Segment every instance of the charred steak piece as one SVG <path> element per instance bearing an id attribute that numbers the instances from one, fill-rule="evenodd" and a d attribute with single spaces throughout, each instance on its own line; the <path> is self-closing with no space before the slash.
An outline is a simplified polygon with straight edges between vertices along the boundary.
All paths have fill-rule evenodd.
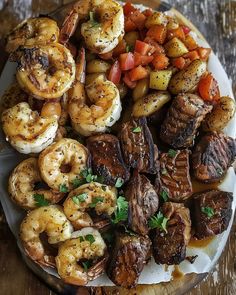
<path id="1" fill-rule="evenodd" d="M 104 177 L 104 183 L 110 185 L 114 185 L 119 177 L 125 182 L 129 179 L 130 175 L 128 170 L 123 160 L 120 147 L 119 141 L 116 136 L 109 134 L 102 134 L 98 135 L 92 136 L 87 139 L 87 146 L 91 154 L 92 162 L 92 167 L 95 174 L 100 175 Z"/>
<path id="2" fill-rule="evenodd" d="M 137 119 L 133 119 L 128 122 L 124 123 L 120 132 L 119 137 L 124 158 L 125 161 L 128 167 L 136 168 L 139 172 L 148 173 L 156 173 L 155 160 L 155 156 L 154 145 L 152 135 L 147 125 L 146 119 L 145 117 Z"/>
<path id="3" fill-rule="evenodd" d="M 158 196 L 154 188 L 150 182 L 146 177 L 135 172 L 131 179 L 127 184 L 125 191 L 125 197 L 129 200 L 128 219 L 129 226 L 133 231 L 138 233 L 142 235 L 147 235 L 149 231 L 148 221 L 151 216 L 158 210 L 159 202 Z"/>
<path id="4" fill-rule="evenodd" d="M 228 169 L 236 158 L 236 140 L 222 133 L 212 132 L 203 136 L 199 143 L 196 146 L 192 156 L 192 165 L 195 177 L 199 180 L 203 182 L 216 182 L 222 178 L 226 173 Z"/>
<path id="5" fill-rule="evenodd" d="M 180 203 L 165 202 L 161 209 L 162 214 L 168 219 L 166 228 L 166 232 L 162 229 L 158 228 L 154 229 L 151 234 L 153 247 L 153 254 L 156 264 L 166 264 L 170 265 L 174 264 L 178 264 L 185 259 L 186 253 L 186 247 L 188 244 L 190 239 L 191 223 L 189 209 L 185 207 Z"/>
<path id="6" fill-rule="evenodd" d="M 195 235 L 198 239 L 202 239 L 211 236 L 219 234 L 226 230 L 228 226 L 232 214 L 232 210 L 231 208 L 233 197 L 232 193 L 215 190 L 210 190 L 200 193 L 196 193 L 193 198 L 194 201 L 193 206 L 193 223 L 195 230 Z"/>
<path id="7" fill-rule="evenodd" d="M 159 196 L 160 196 L 166 201 L 167 198 L 172 201 L 179 202 L 183 201 L 189 197 L 192 193 L 192 185 L 190 177 L 189 169 L 189 150 L 185 149 L 186 150 L 174 150 L 170 149 L 167 153 L 162 153 L 159 160 L 160 164 L 160 172 L 157 174 L 155 186 Z"/>
<path id="8" fill-rule="evenodd" d="M 198 96 L 193 94 L 189 94 L 179 94 L 173 101 L 167 113 L 167 115 L 161 127 L 161 131 L 160 136 L 162 140 L 170 145 L 175 148 L 181 148 L 191 146 L 193 142 L 196 132 L 202 121 L 208 112 L 212 111 L 212 106 L 206 105 L 202 99 Z"/>
<path id="9" fill-rule="evenodd" d="M 108 276 L 112 281 L 115 285 L 124 287 L 125 288 L 130 288 L 134 287 L 137 283 L 144 266 L 150 258 L 151 254 L 151 242 L 149 238 L 141 236 L 136 235 L 136 236 L 121 233 L 117 233 L 114 248 L 111 254 L 111 258 L 107 271 Z"/>

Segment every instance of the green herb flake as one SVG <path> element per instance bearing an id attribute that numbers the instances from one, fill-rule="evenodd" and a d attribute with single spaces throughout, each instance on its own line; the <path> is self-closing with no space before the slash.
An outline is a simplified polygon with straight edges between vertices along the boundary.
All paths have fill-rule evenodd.
<path id="1" fill-rule="evenodd" d="M 139 126 L 132 129 L 133 134 L 134 133 L 140 133 L 142 130 L 143 129 Z"/>
<path id="2" fill-rule="evenodd" d="M 88 270 L 92 265 L 93 264 L 89 261 L 85 261 L 87 262 L 81 262 L 83 267 L 86 272 L 88 271 Z"/>
<path id="3" fill-rule="evenodd" d="M 213 209 L 214 208 L 208 207 L 202 207 L 201 209 L 201 213 L 202 212 L 207 215 L 208 219 L 209 218 L 213 217 L 215 213 Z"/>
<path id="4" fill-rule="evenodd" d="M 167 172 L 166 168 L 162 168 L 164 169 L 161 169 L 161 174 L 163 175 L 167 175 L 168 174 L 168 170 Z"/>
<path id="5" fill-rule="evenodd" d="M 93 235 L 91 234 L 89 234 L 84 237 L 86 241 L 90 242 L 90 244 L 94 243 L 95 241 L 95 239 Z"/>
<path id="6" fill-rule="evenodd" d="M 82 185 L 86 183 L 87 182 L 83 179 L 75 178 L 72 182 L 73 188 L 77 188 Z"/>
<path id="7" fill-rule="evenodd" d="M 223 175 L 223 170 L 221 168 L 217 168 L 216 170 L 218 175 L 221 176 Z"/>
<path id="8" fill-rule="evenodd" d="M 92 169 L 90 168 L 86 169 L 84 169 L 80 174 L 80 175 L 83 179 L 84 183 L 96 182 L 103 183 L 104 179 L 103 176 L 99 176 L 95 175 L 92 174 Z"/>
<path id="9" fill-rule="evenodd" d="M 92 25 L 92 27 L 95 27 L 100 26 L 100 23 L 95 20 L 95 17 L 94 14 L 95 16 L 94 12 L 90 11 L 89 13 L 90 21 Z"/>
<path id="10" fill-rule="evenodd" d="M 88 206 L 91 208 L 95 208 L 97 204 L 103 202 L 104 200 L 104 198 L 102 197 L 94 197 L 91 204 Z"/>
<path id="11" fill-rule="evenodd" d="M 79 236 L 80 242 L 86 241 L 85 240 L 83 236 Z"/>
<path id="12" fill-rule="evenodd" d="M 158 212 L 156 216 L 155 215 L 150 218 L 148 223 L 150 228 L 152 229 L 157 228 L 158 228 L 166 232 L 167 234 L 167 228 L 166 228 L 167 226 L 168 218 L 167 218 L 162 214 L 164 213 Z"/>
<path id="13" fill-rule="evenodd" d="M 106 187 L 107 186 L 103 185 L 101 187 L 103 191 L 106 191 Z"/>
<path id="14" fill-rule="evenodd" d="M 81 193 L 83 194 L 73 196 L 72 199 L 75 204 L 80 205 L 80 203 L 81 203 L 85 202 L 88 196 L 87 193 Z"/>
<path id="15" fill-rule="evenodd" d="M 69 192 L 68 191 L 68 189 L 66 185 L 65 184 L 61 184 L 59 188 L 60 192 L 65 193 Z"/>
<path id="16" fill-rule="evenodd" d="M 123 179 L 119 177 L 120 178 L 117 178 L 115 185 L 116 188 L 120 188 L 124 183 L 124 180 Z"/>
<path id="17" fill-rule="evenodd" d="M 37 207 L 48 206 L 50 204 L 48 200 L 46 200 L 43 194 L 34 194 L 33 196 L 35 203 L 35 204 Z"/>
<path id="18" fill-rule="evenodd" d="M 137 236 L 137 234 L 133 232 L 133 231 L 128 229 L 125 225 L 123 225 L 125 230 L 125 234 L 126 233 L 131 236 Z"/>
<path id="19" fill-rule="evenodd" d="M 163 189 L 162 189 L 160 193 L 160 195 L 164 201 L 165 203 L 167 201 L 169 196 L 167 191 Z"/>
<path id="20" fill-rule="evenodd" d="M 177 152 L 176 150 L 170 149 L 169 148 L 168 155 L 169 157 L 174 158 L 176 156 Z"/>
<path id="21" fill-rule="evenodd" d="M 111 220 L 113 224 L 116 224 L 120 222 L 121 221 L 126 221 L 128 217 L 128 202 L 123 196 L 119 196 L 117 200 L 117 205 L 116 209 L 114 213 L 114 216 Z"/>

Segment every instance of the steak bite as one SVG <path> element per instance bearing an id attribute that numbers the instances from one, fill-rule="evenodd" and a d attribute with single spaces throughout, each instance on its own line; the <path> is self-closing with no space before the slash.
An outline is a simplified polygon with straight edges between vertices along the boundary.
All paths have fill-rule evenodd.
<path id="1" fill-rule="evenodd" d="M 225 176 L 228 169 L 234 161 L 236 157 L 236 140 L 222 133 L 212 132 L 203 136 L 200 141 L 196 146 L 193 153 L 192 158 L 192 165 L 195 177 L 199 180 L 203 182 L 216 182 Z"/>
<path id="2" fill-rule="evenodd" d="M 186 246 L 188 245 L 190 238 L 191 226 L 190 213 L 188 208 L 184 207 L 184 204 L 178 203 L 167 202 L 163 204 L 160 211 L 167 220 L 166 229 L 158 227 L 152 230 L 151 236 L 153 247 L 153 255 L 156 263 L 159 264 L 168 264 L 166 265 L 179 264 L 184 260 L 186 255 Z"/>
<path id="3" fill-rule="evenodd" d="M 157 194 L 154 188 L 148 179 L 143 175 L 137 174 L 139 173 L 135 173 L 127 184 L 125 191 L 125 196 L 129 201 L 128 218 L 128 222 L 129 226 L 133 231 L 138 233 L 142 235 L 147 235 L 149 231 L 148 221 L 151 216 L 158 210 L 159 203 L 159 199 Z"/>
<path id="4" fill-rule="evenodd" d="M 134 287 L 138 282 L 139 277 L 142 271 L 144 266 L 150 258 L 151 254 L 151 242 L 149 238 L 141 236 L 125 234 L 121 233 L 117 233 L 114 247 L 112 252 L 110 261 L 108 265 L 107 274 L 114 284 L 126 288 L 130 288 Z"/>
<path id="5" fill-rule="evenodd" d="M 124 155 L 124 159 L 126 163 L 129 168 L 131 167 L 136 169 L 140 172 L 147 173 L 156 173 L 155 158 L 156 158 L 153 140 L 152 135 L 147 125 L 146 119 L 145 117 L 137 119 L 132 119 L 128 122 L 124 123 L 120 132 L 119 137 L 123 154 Z"/>
<path id="6" fill-rule="evenodd" d="M 173 101 L 167 113 L 167 115 L 161 127 L 161 131 L 160 136 L 162 140 L 170 145 L 175 148 L 180 148 L 192 146 L 197 130 L 205 117 L 207 113 L 208 113 L 212 110 L 212 106 L 205 104 L 203 100 L 198 96 L 194 94 L 179 94 Z"/>
<path id="7" fill-rule="evenodd" d="M 87 146 L 91 154 L 92 166 L 94 174 L 100 175 L 104 177 L 104 183 L 110 185 L 115 185 L 117 180 L 118 179 L 122 179 L 123 182 L 125 182 L 129 179 L 130 175 L 129 171 L 126 166 L 123 160 L 121 152 L 120 145 L 119 141 L 116 136 L 109 134 L 103 134 L 99 135 L 92 136 L 87 139 Z"/>
<path id="8" fill-rule="evenodd" d="M 226 230 L 229 224 L 232 214 L 232 209 L 231 209 L 233 197 L 232 193 L 215 190 L 210 190 L 200 193 L 196 193 L 193 198 L 194 201 L 192 215 L 193 219 L 193 223 L 195 230 L 195 236 L 199 239 L 201 239 L 219 234 Z"/>
<path id="9" fill-rule="evenodd" d="M 190 177 L 189 169 L 189 150 L 185 149 L 186 150 L 174 150 L 170 149 L 167 153 L 162 153 L 159 160 L 160 166 L 160 171 L 157 175 L 155 184 L 156 190 L 161 197 L 166 201 L 168 199 L 177 202 L 181 202 L 188 198 L 192 193 L 192 185 Z"/>

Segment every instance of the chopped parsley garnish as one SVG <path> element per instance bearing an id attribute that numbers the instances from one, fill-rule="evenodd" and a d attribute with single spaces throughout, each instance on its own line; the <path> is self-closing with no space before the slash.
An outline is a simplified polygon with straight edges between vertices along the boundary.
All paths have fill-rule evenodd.
<path id="1" fill-rule="evenodd" d="M 106 191 L 106 187 L 107 186 L 103 185 L 101 187 L 103 191 Z"/>
<path id="2" fill-rule="evenodd" d="M 68 189 L 66 185 L 65 184 L 61 184 L 59 188 L 60 192 L 65 193 L 69 192 L 68 191 Z"/>
<path id="3" fill-rule="evenodd" d="M 44 206 L 48 206 L 50 204 L 48 200 L 45 199 L 43 194 L 34 194 L 33 196 L 35 203 L 36 206 L 40 207 Z"/>
<path id="4" fill-rule="evenodd" d="M 117 205 L 116 209 L 114 213 L 114 216 L 111 220 L 113 224 L 116 224 L 120 222 L 120 221 L 124 221 L 127 220 L 128 216 L 128 203 L 124 197 L 123 196 L 119 196 L 117 200 Z"/>
<path id="5" fill-rule="evenodd" d="M 110 122 L 113 122 L 114 120 L 114 118 L 112 117 L 110 117 Z"/>
<path id="6" fill-rule="evenodd" d="M 163 189 L 162 189 L 160 193 L 160 195 L 165 202 L 167 201 L 169 196 L 167 191 Z"/>
<path id="7" fill-rule="evenodd" d="M 102 197 L 94 197 L 91 204 L 88 206 L 91 208 L 95 208 L 97 204 L 103 202 L 104 200 L 104 198 Z"/>
<path id="8" fill-rule="evenodd" d="M 206 214 L 208 218 L 211 218 L 215 213 L 213 209 L 214 208 L 208 207 L 202 207 L 201 210 L 204 214 Z"/>
<path id="9" fill-rule="evenodd" d="M 129 45 L 126 45 L 126 52 L 134 51 L 133 50 L 133 46 Z"/>
<path id="10" fill-rule="evenodd" d="M 85 200 L 86 200 L 88 196 L 87 193 L 83 193 L 79 195 L 77 195 L 72 197 L 73 202 L 78 205 L 83 202 L 85 202 Z"/>
<path id="11" fill-rule="evenodd" d="M 73 188 L 77 188 L 82 185 L 86 183 L 86 180 L 84 179 L 75 178 L 72 182 Z"/>
<path id="12" fill-rule="evenodd" d="M 164 169 L 161 169 L 161 174 L 163 175 L 167 175 L 168 174 L 168 170 L 167 172 L 166 168 L 162 168 Z"/>
<path id="13" fill-rule="evenodd" d="M 166 232 L 167 234 L 167 229 L 166 229 L 168 218 L 167 218 L 162 214 L 164 213 L 158 212 L 156 216 L 155 215 L 150 218 L 148 223 L 150 228 L 152 229 L 157 228 L 158 228 Z"/>
<path id="14" fill-rule="evenodd" d="M 100 23 L 95 20 L 95 16 L 94 12 L 90 11 L 89 13 L 90 21 L 93 27 L 101 26 L 100 25 Z"/>
<path id="15" fill-rule="evenodd" d="M 124 180 L 122 178 L 118 177 L 116 181 L 115 186 L 116 188 L 120 188 L 124 183 Z"/>
<path id="16" fill-rule="evenodd" d="M 169 157 L 174 158 L 176 155 L 177 153 L 178 152 L 172 149 L 169 149 L 168 154 Z"/>
<path id="17" fill-rule="evenodd" d="M 134 133 L 140 133 L 142 130 L 143 129 L 139 126 L 138 126 L 132 129 L 133 134 Z"/>
<path id="18" fill-rule="evenodd" d="M 91 234 L 90 234 L 83 236 L 79 236 L 80 242 L 82 242 L 86 241 L 90 242 L 91 245 L 94 241 L 95 243 L 95 239 L 93 235 Z"/>
<path id="19" fill-rule="evenodd" d="M 83 177 L 85 184 L 86 182 L 88 183 L 96 181 L 96 182 L 103 183 L 104 179 L 103 176 L 93 175 L 92 173 L 92 169 L 90 168 L 86 169 L 85 169 L 80 173 L 81 177 Z"/>
<path id="20" fill-rule="evenodd" d="M 85 261 L 87 262 L 81 262 L 83 267 L 85 271 L 89 271 L 88 270 L 92 265 L 93 264 L 89 261 Z"/>

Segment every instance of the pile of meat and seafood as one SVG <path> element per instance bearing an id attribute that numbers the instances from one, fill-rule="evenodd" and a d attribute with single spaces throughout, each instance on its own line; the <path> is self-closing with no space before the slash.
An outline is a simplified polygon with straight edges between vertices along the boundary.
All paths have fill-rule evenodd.
<path id="1" fill-rule="evenodd" d="M 105 273 L 115 285 L 130 288 L 136 285 L 145 268 L 147 274 L 156 269 L 154 282 L 170 267 L 181 264 L 190 265 L 202 260 L 200 249 L 197 255 L 190 255 L 194 245 L 213 240 L 228 229 L 234 208 L 232 191 L 219 189 L 236 157 L 236 140 L 224 131 L 234 116 L 236 103 L 233 98 L 221 94 L 219 82 L 209 69 L 208 62 L 212 54 L 211 49 L 200 46 L 193 31 L 171 14 L 141 8 L 130 3 L 121 4 L 113 0 L 79 0 L 70 10 L 60 28 L 54 19 L 44 16 L 27 19 L 17 26 L 6 38 L 6 51 L 10 54 L 9 59 L 17 64 L 15 81 L 3 94 L 1 102 L 1 121 L 5 139 L 17 151 L 14 156 L 27 155 L 11 172 L 8 178 L 9 200 L 24 211 L 24 218 L 20 222 L 18 233 L 24 251 L 33 261 L 45 269 L 53 268 L 64 282 L 76 285 L 86 285 Z"/>

